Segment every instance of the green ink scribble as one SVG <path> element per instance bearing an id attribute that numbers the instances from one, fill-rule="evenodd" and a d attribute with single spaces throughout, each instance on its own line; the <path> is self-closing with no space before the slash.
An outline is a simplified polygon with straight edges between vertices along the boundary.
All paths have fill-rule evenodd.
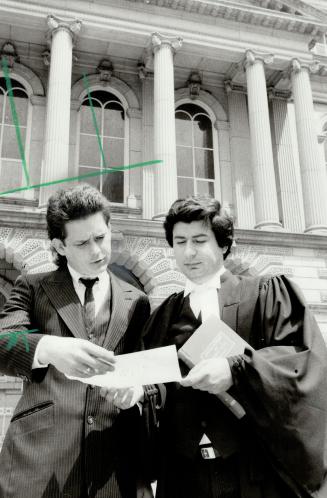
<path id="1" fill-rule="evenodd" d="M 28 341 L 26 335 L 30 333 L 38 332 L 38 329 L 31 329 L 33 330 L 13 331 L 12 331 L 5 333 L 0 334 L 0 340 L 6 338 L 4 337 L 9 337 L 8 344 L 7 342 L 6 348 L 9 352 L 13 347 L 17 345 L 20 336 L 21 336 L 24 343 L 26 352 L 29 352 L 29 346 Z"/>
<path id="2" fill-rule="evenodd" d="M 120 171 L 129 170 L 141 167 L 154 165 L 155 164 L 163 163 L 163 160 L 153 160 L 148 162 L 137 163 L 125 166 L 118 166 L 114 168 L 111 168 L 100 170 L 82 175 L 78 176 L 61 179 L 43 183 L 39 184 L 26 186 L 13 189 L 2 192 L 0 192 L 0 196 L 13 193 L 36 188 L 41 188 L 47 186 L 73 181 L 77 181 L 85 179 L 91 177 L 105 174 L 112 173 L 116 171 Z"/>
<path id="3" fill-rule="evenodd" d="M 85 73 L 83 73 L 83 82 L 85 87 L 87 91 L 88 99 L 90 106 L 92 117 L 93 124 L 96 132 L 97 140 L 103 163 L 104 166 L 107 167 L 106 159 L 104 153 L 101 141 L 101 139 L 97 122 L 96 117 L 96 116 L 90 92 L 90 88 L 89 86 L 87 77 Z"/>
<path id="4" fill-rule="evenodd" d="M 15 128 L 16 135 L 17 141 L 22 163 L 24 173 L 27 185 L 30 186 L 30 180 L 28 172 L 27 167 L 24 148 L 22 141 L 20 126 L 13 95 L 13 90 L 9 73 L 9 68 L 8 63 L 6 57 L 3 56 L 1 61 L 2 65 L 8 93 L 12 117 Z"/>

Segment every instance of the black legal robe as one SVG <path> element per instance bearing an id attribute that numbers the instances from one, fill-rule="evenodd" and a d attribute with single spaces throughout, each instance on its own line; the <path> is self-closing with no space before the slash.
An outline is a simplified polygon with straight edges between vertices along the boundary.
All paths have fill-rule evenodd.
<path id="1" fill-rule="evenodd" d="M 179 458 L 192 460 L 197 452 L 201 435 L 204 431 L 216 447 L 227 455 L 237 450 L 241 462 L 240 477 L 242 498 L 288 498 L 292 496 L 322 498 L 327 497 L 327 484 L 323 485 L 327 474 L 327 459 L 325 453 L 327 430 L 327 356 L 326 347 L 318 327 L 298 288 L 284 276 L 253 278 L 234 276 L 227 270 L 222 277 L 222 287 L 219 293 L 221 318 L 257 351 L 246 350 L 242 357 L 230 360 L 234 384 L 229 392 L 244 406 L 247 416 L 239 423 L 213 395 L 174 384 L 167 384 L 167 398 L 160 425 L 161 439 L 161 461 L 158 471 L 158 498 L 169 498 L 159 491 L 176 487 L 176 471 L 172 477 L 167 462 L 174 461 L 177 466 Z M 192 332 L 189 327 L 177 327 L 184 300 L 182 292 L 168 297 L 151 316 L 144 329 L 144 344 L 147 349 L 175 343 L 179 347 L 185 342 Z"/>

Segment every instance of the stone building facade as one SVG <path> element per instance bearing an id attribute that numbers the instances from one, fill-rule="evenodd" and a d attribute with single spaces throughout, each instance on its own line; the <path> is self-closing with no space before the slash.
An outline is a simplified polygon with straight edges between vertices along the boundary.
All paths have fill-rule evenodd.
<path id="1" fill-rule="evenodd" d="M 74 184 L 72 178 L 99 172 L 105 168 L 117 168 L 116 172 L 87 178 L 112 201 L 113 221 L 113 261 L 116 271 L 122 271 L 146 291 L 154 307 L 167 295 L 182 288 L 183 280 L 163 236 L 161 217 L 174 199 L 183 195 L 216 196 L 236 219 L 236 246 L 227 265 L 232 271 L 254 273 L 286 273 L 300 285 L 327 339 L 327 179 L 326 175 L 327 97 L 327 9 L 324 0 L 92 0 L 44 0 L 38 3 L 27 0 L 1 0 L 0 10 L 0 307 L 4 304 L 19 273 L 46 271 L 53 268 L 45 226 L 45 207 L 48 197 L 57 186 L 33 186 L 66 179 L 66 184 Z M 21 380 L 0 377 L 0 439 L 4 433 L 21 389 Z M 119 170 L 119 166 L 141 164 L 133 169 Z M 8 75 L 13 91 L 8 91 Z M 32 188 L 16 190 L 29 184 Z"/>

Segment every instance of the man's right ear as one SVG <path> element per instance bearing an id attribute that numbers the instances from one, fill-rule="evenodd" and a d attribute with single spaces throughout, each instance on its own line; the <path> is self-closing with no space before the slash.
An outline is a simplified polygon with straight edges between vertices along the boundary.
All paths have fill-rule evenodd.
<path id="1" fill-rule="evenodd" d="M 53 240 L 52 238 L 51 244 L 55 249 L 61 256 L 65 256 L 65 247 L 62 240 L 58 239 L 59 238 L 54 238 Z"/>

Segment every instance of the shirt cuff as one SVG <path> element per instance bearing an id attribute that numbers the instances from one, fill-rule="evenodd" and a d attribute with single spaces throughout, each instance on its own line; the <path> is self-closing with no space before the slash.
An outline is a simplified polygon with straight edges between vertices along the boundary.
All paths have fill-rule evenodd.
<path id="1" fill-rule="evenodd" d="M 38 358 L 40 349 L 42 348 L 42 341 L 44 338 L 43 336 L 39 341 L 36 347 L 33 361 L 32 365 L 32 369 L 48 368 L 47 367 L 49 366 L 49 362 L 48 364 L 43 364 L 39 362 Z"/>

